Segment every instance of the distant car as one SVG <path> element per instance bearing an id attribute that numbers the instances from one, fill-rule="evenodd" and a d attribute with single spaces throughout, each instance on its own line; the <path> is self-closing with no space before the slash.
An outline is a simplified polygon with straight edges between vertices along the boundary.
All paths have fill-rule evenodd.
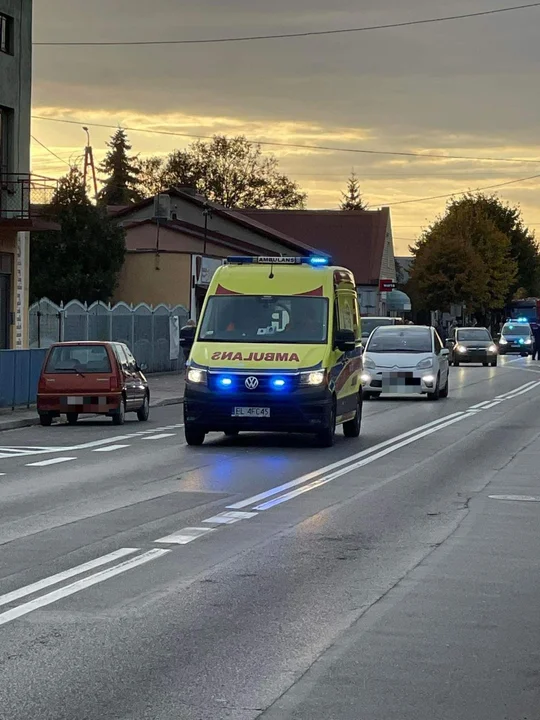
<path id="1" fill-rule="evenodd" d="M 446 346 L 450 353 L 449 362 L 457 367 L 461 364 L 470 363 L 481 363 L 485 366 L 491 365 L 493 367 L 497 365 L 497 347 L 494 343 L 493 339 L 487 328 L 474 327 L 457 328 L 447 340 Z"/>
<path id="2" fill-rule="evenodd" d="M 404 325 L 404 322 L 402 318 L 382 316 L 379 317 L 375 316 L 365 316 L 361 318 L 362 341 L 365 343 L 375 328 L 385 326 Z"/>
<path id="3" fill-rule="evenodd" d="M 533 353 L 534 343 L 534 337 L 531 327 L 528 322 L 514 321 L 508 321 L 503 326 L 499 342 L 499 355 L 512 354 L 518 354 L 524 357 Z"/>
<path id="4" fill-rule="evenodd" d="M 41 425 L 50 426 L 54 418 L 66 414 L 69 424 L 75 424 L 82 413 L 106 415 L 111 417 L 114 425 L 123 425 L 127 412 L 135 412 L 140 421 L 148 421 L 150 395 L 148 383 L 126 344 L 111 342 L 65 342 L 52 345 L 44 361 L 38 385 L 37 408 Z"/>
<path id="5" fill-rule="evenodd" d="M 444 347 L 440 338 L 434 328 L 421 326 L 409 325 L 379 327 L 374 330 L 366 344 L 363 361 L 364 371 L 362 377 L 365 399 L 377 398 L 383 393 L 401 393 L 426 394 L 432 401 L 447 397 L 449 390 L 449 351 Z"/>

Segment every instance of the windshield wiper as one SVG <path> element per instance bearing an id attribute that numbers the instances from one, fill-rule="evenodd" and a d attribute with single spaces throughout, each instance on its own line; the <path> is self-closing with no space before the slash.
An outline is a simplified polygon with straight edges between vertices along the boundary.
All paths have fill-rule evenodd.
<path id="1" fill-rule="evenodd" d="M 80 371 L 75 368 L 70 368 L 66 369 L 59 372 L 69 372 L 74 373 L 78 375 L 83 378 L 85 378 L 85 375 Z"/>

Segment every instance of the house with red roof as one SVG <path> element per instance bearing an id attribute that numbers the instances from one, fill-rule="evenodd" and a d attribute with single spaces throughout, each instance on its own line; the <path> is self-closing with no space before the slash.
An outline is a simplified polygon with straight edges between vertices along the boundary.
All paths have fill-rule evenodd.
<path id="1" fill-rule="evenodd" d="M 172 306 L 180 304 L 188 309 L 192 318 L 197 321 L 209 283 L 214 272 L 227 257 L 233 255 L 301 256 L 317 254 L 316 248 L 258 220 L 208 201 L 190 189 L 172 188 L 159 195 L 129 206 L 108 208 L 109 212 L 125 228 L 127 253 L 114 298 L 115 302 L 123 301 L 129 304 L 145 303 L 155 306 L 161 303 Z"/>
<path id="2" fill-rule="evenodd" d="M 310 210 L 255 210 L 241 211 L 244 216 L 270 227 L 300 242 L 313 247 L 331 256 L 333 264 L 344 266 L 352 271 L 356 280 L 361 311 L 362 315 L 386 315 L 388 311 L 400 312 L 399 308 L 389 302 L 389 293 L 381 292 L 380 287 L 381 280 L 396 280 L 396 272 L 390 209 L 384 208 L 378 210 L 354 211 Z"/>

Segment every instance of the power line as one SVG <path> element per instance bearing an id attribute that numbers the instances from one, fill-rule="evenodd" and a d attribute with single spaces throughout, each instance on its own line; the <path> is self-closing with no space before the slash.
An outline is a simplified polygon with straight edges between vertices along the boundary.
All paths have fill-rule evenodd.
<path id="1" fill-rule="evenodd" d="M 64 163 L 70 167 L 71 167 L 70 163 L 58 155 L 39 140 L 33 135 L 31 135 L 32 140 L 42 147 L 43 148 L 54 157 L 61 162 Z"/>
<path id="2" fill-rule="evenodd" d="M 426 197 L 408 200 L 398 201 L 390 203 L 385 203 L 384 206 L 389 207 L 417 202 L 421 202 L 438 199 L 450 198 L 456 195 L 461 195 L 470 192 L 480 192 L 486 190 L 494 189 L 531 180 L 540 178 L 540 173 L 532 176 L 521 178 L 514 180 L 489 186 L 480 187 L 470 190 L 459 191 L 449 194 Z"/>
<path id="3" fill-rule="evenodd" d="M 340 29 L 264 35 L 242 36 L 219 38 L 185 39 L 175 40 L 108 41 L 80 41 L 38 42 L 32 43 L 36 46 L 142 46 L 212 44 L 281 39 L 300 38 L 354 33 L 431 24 L 493 15 L 532 8 L 540 7 L 540 2 L 519 5 L 471 13 L 401 22 L 352 28 L 344 28 Z"/>
<path id="4" fill-rule="evenodd" d="M 432 158 L 448 160 L 480 161 L 505 163 L 540 164 L 540 160 L 535 160 L 519 158 L 503 158 L 451 155 L 414 152 L 373 150 L 354 148 L 342 148 L 330 146 L 269 141 L 256 141 L 250 140 L 250 142 L 263 146 L 268 146 L 312 150 L 321 150 L 335 152 L 374 155 L 378 156 L 383 155 L 422 158 Z M 163 130 L 156 130 L 122 126 L 125 131 L 187 138 L 192 139 L 212 140 L 213 136 L 209 135 L 182 133 Z M 118 130 L 119 125 L 114 125 L 99 123 L 92 123 L 81 121 L 33 115 L 31 119 L 51 122 L 69 124 L 78 126 L 85 125 L 91 127 Z"/>

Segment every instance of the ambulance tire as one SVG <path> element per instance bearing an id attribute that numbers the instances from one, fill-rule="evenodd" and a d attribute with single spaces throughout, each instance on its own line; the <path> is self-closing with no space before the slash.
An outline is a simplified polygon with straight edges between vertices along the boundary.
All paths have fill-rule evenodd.
<path id="1" fill-rule="evenodd" d="M 335 439 L 336 421 L 336 401 L 335 397 L 328 415 L 328 421 L 326 427 L 318 433 L 316 437 L 318 446 L 323 448 L 332 447 Z"/>
<path id="2" fill-rule="evenodd" d="M 184 430 L 185 438 L 187 445 L 192 446 L 198 446 L 203 445 L 206 433 L 202 429 L 193 426 L 189 424 L 185 424 Z"/>
<path id="3" fill-rule="evenodd" d="M 362 414 L 362 399 L 360 394 L 357 399 L 357 408 L 355 416 L 352 420 L 343 423 L 343 433 L 346 438 L 355 438 L 359 437 L 361 428 Z"/>

